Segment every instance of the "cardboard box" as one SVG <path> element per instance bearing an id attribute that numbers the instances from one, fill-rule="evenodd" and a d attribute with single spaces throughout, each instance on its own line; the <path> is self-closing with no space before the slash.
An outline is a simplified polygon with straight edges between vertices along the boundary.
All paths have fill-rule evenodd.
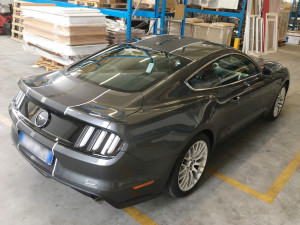
<path id="1" fill-rule="evenodd" d="M 287 43 L 291 44 L 298 45 L 300 44 L 300 31 L 289 31 L 287 34 L 286 41 L 287 39 Z"/>
<path id="2" fill-rule="evenodd" d="M 175 7 L 175 12 L 174 19 L 181 19 L 181 21 L 184 17 L 185 5 L 183 4 L 177 4 Z"/>
<path id="3" fill-rule="evenodd" d="M 204 39 L 209 41 L 216 42 L 221 44 L 225 44 L 230 45 L 231 42 L 232 32 L 235 25 L 231 23 L 196 23 L 195 25 L 194 23 L 193 37 L 195 38 Z"/>

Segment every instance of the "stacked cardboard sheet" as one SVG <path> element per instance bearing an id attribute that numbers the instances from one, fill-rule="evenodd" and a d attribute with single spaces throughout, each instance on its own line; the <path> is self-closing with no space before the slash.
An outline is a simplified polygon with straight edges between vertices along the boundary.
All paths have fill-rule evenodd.
<path id="1" fill-rule="evenodd" d="M 40 55 L 49 59 L 60 63 L 64 65 L 68 65 L 96 51 L 99 51 L 107 46 L 106 34 L 105 16 L 100 13 L 98 9 L 80 8 L 48 7 L 23 7 L 24 27 L 24 32 L 23 37 L 25 41 L 25 49 Z"/>
<path id="2" fill-rule="evenodd" d="M 288 31 L 287 34 L 287 43 L 291 44 L 298 45 L 300 44 L 300 31 Z"/>

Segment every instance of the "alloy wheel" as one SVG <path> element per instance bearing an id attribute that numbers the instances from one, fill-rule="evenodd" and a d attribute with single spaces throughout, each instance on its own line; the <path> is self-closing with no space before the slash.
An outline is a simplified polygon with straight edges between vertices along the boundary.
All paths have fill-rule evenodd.
<path id="1" fill-rule="evenodd" d="M 286 93 L 286 88 L 284 87 L 283 86 L 279 93 L 274 106 L 273 115 L 275 117 L 277 117 L 282 109 L 285 99 Z"/>
<path id="2" fill-rule="evenodd" d="M 200 178 L 204 170 L 207 161 L 208 153 L 208 147 L 206 143 L 202 140 L 201 140 L 194 143 L 187 152 L 182 162 L 179 170 L 178 179 L 178 185 L 181 191 L 188 191 L 192 189 L 198 181 Z"/>

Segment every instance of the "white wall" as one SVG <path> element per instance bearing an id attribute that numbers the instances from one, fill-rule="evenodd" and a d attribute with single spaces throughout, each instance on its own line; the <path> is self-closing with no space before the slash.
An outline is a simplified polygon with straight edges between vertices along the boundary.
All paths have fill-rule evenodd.
<path id="1" fill-rule="evenodd" d="M 5 5 L 9 4 L 13 4 L 13 0 L 0 0 L 0 4 Z"/>

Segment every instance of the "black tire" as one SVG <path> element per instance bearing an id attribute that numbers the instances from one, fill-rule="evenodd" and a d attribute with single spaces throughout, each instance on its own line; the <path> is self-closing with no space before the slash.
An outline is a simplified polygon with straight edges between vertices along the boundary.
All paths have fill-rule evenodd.
<path id="1" fill-rule="evenodd" d="M 287 92 L 287 87 L 285 84 L 280 90 L 276 98 L 270 111 L 266 117 L 267 120 L 271 121 L 275 120 L 279 116 L 284 104 Z M 281 98 L 284 91 L 284 95 L 280 102 L 280 99 L 278 98 Z M 278 104 L 281 104 L 281 107 L 279 108 L 278 109 Z"/>
<path id="2" fill-rule="evenodd" d="M 182 197 L 186 196 L 190 194 L 198 188 L 201 179 L 205 170 L 211 146 L 209 139 L 205 134 L 199 134 L 191 140 L 189 144 L 186 147 L 181 153 L 176 162 L 173 169 L 166 186 L 166 189 L 169 194 L 175 197 Z M 204 146 L 204 142 L 205 143 L 207 147 L 207 151 L 205 163 L 204 167 L 197 182 L 193 181 L 195 182 L 191 188 L 187 190 L 182 190 L 182 185 L 183 181 L 180 182 L 179 175 L 180 170 L 182 174 L 181 166 L 185 167 L 185 171 L 186 170 L 193 174 L 193 178 L 198 179 L 194 177 L 196 176 L 197 178 L 196 172 L 193 173 L 191 169 L 192 168 L 196 169 L 197 166 L 194 165 L 194 163 L 190 164 L 190 168 L 185 165 L 186 163 L 190 163 L 190 161 L 185 160 L 185 158 L 192 147 L 192 146 L 196 146 L 197 142 L 200 146 L 200 144 Z M 196 161 L 195 164 L 199 164 Z M 199 166 L 197 169 L 201 168 Z M 195 150 L 194 148 L 194 152 L 195 154 Z"/>

